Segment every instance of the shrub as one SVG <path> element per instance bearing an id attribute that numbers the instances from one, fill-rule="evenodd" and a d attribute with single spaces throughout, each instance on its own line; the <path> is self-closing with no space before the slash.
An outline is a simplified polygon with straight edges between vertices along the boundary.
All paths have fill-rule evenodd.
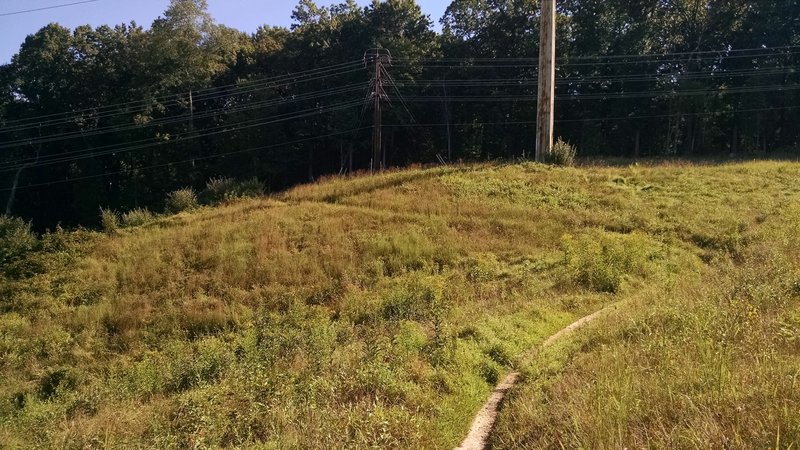
<path id="1" fill-rule="evenodd" d="M 225 177 L 213 178 L 207 182 L 206 188 L 203 194 L 204 201 L 211 203 L 217 203 L 238 198 L 253 197 L 257 197 L 263 195 L 264 191 L 264 186 L 256 177 L 245 181 L 238 181 L 234 179 Z"/>
<path id="2" fill-rule="evenodd" d="M 121 220 L 123 227 L 135 227 L 145 225 L 151 223 L 156 217 L 146 208 L 136 208 L 122 215 L 122 220 Z"/>
<path id="3" fill-rule="evenodd" d="M 205 191 L 203 193 L 204 200 L 210 203 L 222 202 L 225 199 L 226 193 L 232 190 L 235 180 L 225 177 L 220 177 L 218 178 L 212 178 L 207 182 Z"/>
<path id="4" fill-rule="evenodd" d="M 574 281 L 588 288 L 596 291 L 613 293 L 618 291 L 626 277 L 635 276 L 647 276 L 651 271 L 652 261 L 657 258 L 660 250 L 656 244 L 645 236 L 638 233 L 624 235 L 596 230 L 575 238 L 566 235 L 562 240 L 562 247 L 565 253 L 565 263 L 568 276 Z"/>
<path id="5" fill-rule="evenodd" d="M 437 279 L 433 277 L 412 276 L 399 282 L 395 288 L 388 292 L 382 303 L 382 315 L 385 320 L 432 321 L 437 322 L 442 320 L 449 312 L 452 306 L 447 298 L 443 295 L 442 287 Z"/>
<path id="6" fill-rule="evenodd" d="M 492 361 L 481 361 L 477 368 L 478 370 L 478 374 L 490 385 L 496 385 L 500 379 L 500 375 L 501 371 L 497 364 Z"/>
<path id="7" fill-rule="evenodd" d="M 100 208 L 100 212 L 101 224 L 103 231 L 110 234 L 117 232 L 120 227 L 120 219 L 119 215 L 114 210 L 108 209 Z"/>
<path id="8" fill-rule="evenodd" d="M 38 389 L 39 397 L 44 400 L 49 400 L 61 392 L 74 390 L 79 383 L 78 377 L 75 370 L 63 368 L 51 371 L 44 376 L 40 381 Z"/>
<path id="9" fill-rule="evenodd" d="M 198 207 L 198 199 L 196 194 L 192 188 L 183 188 L 169 193 L 166 200 L 166 212 L 176 214 L 185 211 L 189 211 Z"/>
<path id="10" fill-rule="evenodd" d="M 258 197 L 264 195 L 264 186 L 256 177 L 243 181 L 237 183 L 234 189 L 233 193 L 235 198 L 254 197 Z"/>
<path id="11" fill-rule="evenodd" d="M 366 248 L 368 254 L 382 262 L 384 275 L 394 276 L 404 272 L 420 270 L 430 261 L 434 260 L 437 255 L 437 248 L 425 235 L 414 230 L 401 233 L 395 233 L 379 236 L 368 242 Z"/>
<path id="12" fill-rule="evenodd" d="M 2 215 L 0 218 L 0 266 L 4 266 L 21 258 L 35 247 L 37 240 L 36 236 L 31 230 L 30 224 L 19 218 Z"/>
<path id="13" fill-rule="evenodd" d="M 557 142 L 553 146 L 552 150 L 548 158 L 548 163 L 561 166 L 570 166 L 574 165 L 575 159 L 577 154 L 577 150 L 574 146 L 559 138 Z"/>

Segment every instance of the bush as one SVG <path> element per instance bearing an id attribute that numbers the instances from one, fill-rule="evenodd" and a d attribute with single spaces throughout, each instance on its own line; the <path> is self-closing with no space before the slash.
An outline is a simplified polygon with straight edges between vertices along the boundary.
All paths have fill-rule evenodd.
<path id="1" fill-rule="evenodd" d="M 399 282 L 392 290 L 387 293 L 382 302 L 382 315 L 385 320 L 400 320 L 441 322 L 449 313 L 452 307 L 450 300 L 443 294 L 443 290 L 438 280 L 434 277 L 413 276 Z"/>
<path id="2" fill-rule="evenodd" d="M 548 163 L 561 166 L 570 166 L 574 165 L 575 159 L 577 154 L 577 150 L 574 146 L 559 138 L 557 142 L 553 146 L 552 150 L 547 160 Z"/>
<path id="3" fill-rule="evenodd" d="M 146 208 L 136 208 L 122 215 L 122 220 L 121 220 L 123 227 L 133 227 L 145 225 L 151 223 L 156 217 Z"/>
<path id="4" fill-rule="evenodd" d="M 100 208 L 100 212 L 101 224 L 103 231 L 110 234 L 117 232 L 120 227 L 120 220 L 119 216 L 114 210 L 108 209 Z"/>
<path id="5" fill-rule="evenodd" d="M 215 178 L 208 181 L 203 196 L 204 200 L 208 203 L 217 203 L 238 198 L 255 197 L 263 195 L 264 191 L 264 186 L 256 177 L 245 181 L 238 181 L 234 179 L 225 177 Z"/>
<path id="6" fill-rule="evenodd" d="M 183 188 L 169 193 L 166 200 L 166 212 L 176 214 L 185 211 L 189 211 L 198 207 L 198 199 L 196 194 L 192 188 Z"/>
<path id="7" fill-rule="evenodd" d="M 30 224 L 19 218 L 2 215 L 0 218 L 0 266 L 4 266 L 23 257 L 34 248 L 37 242 L 37 238 L 31 230 Z"/>
<path id="8" fill-rule="evenodd" d="M 575 238 L 566 235 L 562 240 L 562 247 L 565 253 L 565 263 L 568 277 L 579 284 L 596 291 L 613 293 L 617 292 L 626 278 L 633 276 L 645 277 L 650 274 L 653 260 L 658 259 L 660 252 L 660 246 L 644 235 L 637 233 L 625 235 L 596 230 Z"/>
<path id="9" fill-rule="evenodd" d="M 256 178 L 252 178 L 247 180 L 243 181 L 237 183 L 233 191 L 234 198 L 257 197 L 264 195 L 264 185 Z"/>

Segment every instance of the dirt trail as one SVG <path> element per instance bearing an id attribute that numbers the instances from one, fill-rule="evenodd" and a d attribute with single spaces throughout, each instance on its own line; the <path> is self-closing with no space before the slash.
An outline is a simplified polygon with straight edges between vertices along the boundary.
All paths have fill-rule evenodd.
<path id="1" fill-rule="evenodd" d="M 516 383 L 520 376 L 520 372 L 514 371 L 507 375 L 503 381 L 498 384 L 489 398 L 479 412 L 474 420 L 467 437 L 456 450 L 481 450 L 485 449 L 501 408 L 502 401 L 507 393 Z M 526 352 L 522 359 L 529 357 L 534 351 L 547 348 L 566 335 L 584 326 L 616 306 L 612 305 L 583 318 L 573 323 L 547 339 L 541 345 Z"/>

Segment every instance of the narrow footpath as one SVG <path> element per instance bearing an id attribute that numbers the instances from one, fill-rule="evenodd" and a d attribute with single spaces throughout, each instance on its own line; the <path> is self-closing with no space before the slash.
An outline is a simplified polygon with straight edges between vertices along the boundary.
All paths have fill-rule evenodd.
<path id="1" fill-rule="evenodd" d="M 502 402 L 509 390 L 514 387 L 520 376 L 520 371 L 512 371 L 497 386 L 474 420 L 468 435 L 456 450 L 482 450 L 487 448 L 488 441 L 502 406 Z M 581 328 L 615 307 L 615 305 L 610 306 L 578 320 L 547 339 L 539 346 L 526 353 L 528 355 L 537 349 L 541 350 L 550 346 L 569 333 Z"/>

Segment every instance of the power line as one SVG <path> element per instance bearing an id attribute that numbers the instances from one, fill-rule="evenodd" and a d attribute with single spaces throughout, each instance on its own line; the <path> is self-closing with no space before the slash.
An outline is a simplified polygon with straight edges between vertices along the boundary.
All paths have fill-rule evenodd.
<path id="1" fill-rule="evenodd" d="M 6 143 L 0 145 L 0 149 L 13 148 L 22 145 L 30 145 L 57 142 L 66 140 L 91 137 L 127 131 L 138 130 L 156 126 L 165 125 L 212 117 L 224 114 L 233 114 L 258 109 L 292 103 L 317 99 L 362 90 L 365 84 L 361 82 L 337 88 L 327 89 L 306 94 L 296 95 L 286 98 L 271 99 L 265 101 L 249 103 L 236 108 L 222 108 L 212 109 L 193 116 L 182 114 L 178 117 L 170 116 L 141 125 L 134 124 L 116 127 L 111 126 L 88 130 L 81 130 L 50 135 L 40 139 L 22 139 Z"/>
<path id="2" fill-rule="evenodd" d="M 570 119 L 555 119 L 556 123 L 586 122 L 621 121 L 636 119 L 669 118 L 669 117 L 726 115 L 739 113 L 764 112 L 798 109 L 800 106 L 786 106 L 784 107 L 764 108 L 742 109 L 735 109 L 720 111 L 711 111 L 691 113 L 670 114 L 656 115 L 635 115 L 603 117 L 593 117 Z M 487 122 L 471 121 L 473 122 L 451 123 L 420 123 L 398 124 L 387 124 L 386 127 L 423 127 L 446 126 L 463 126 L 486 125 L 490 126 L 501 125 L 535 125 L 537 121 L 511 121 Z"/>
<path id="3" fill-rule="evenodd" d="M 5 13 L 0 13 L 0 17 L 18 15 L 28 13 L 41 11 L 54 9 L 61 8 L 78 5 L 92 3 L 99 1 L 100 0 L 85 0 L 81 1 L 75 2 L 44 7 L 32 9 L 18 11 Z"/>
<path id="4" fill-rule="evenodd" d="M 616 92 L 585 94 L 573 94 L 557 96 L 556 98 L 562 100 L 592 100 L 618 98 L 650 98 L 664 95 L 677 96 L 693 96 L 704 95 L 753 93 L 794 91 L 800 89 L 800 85 L 766 85 L 762 86 L 708 90 L 691 90 L 683 91 L 677 90 L 626 92 Z M 487 96 L 448 96 L 446 100 L 451 101 L 476 102 L 532 101 L 537 101 L 537 96 L 485 95 Z M 440 102 L 446 99 L 442 96 L 407 96 L 406 100 L 413 102 Z"/>
<path id="5" fill-rule="evenodd" d="M 298 144 L 356 132 L 373 128 L 370 126 L 352 128 L 346 131 L 334 133 L 283 143 L 215 154 L 131 169 L 109 172 L 101 174 L 33 184 L 19 187 L 18 190 L 68 183 L 106 177 L 113 175 L 154 169 L 164 167 L 244 153 Z M 446 123 L 424 123 L 390 124 L 384 125 L 388 127 L 415 127 L 452 126 L 469 126 L 480 125 L 484 126 L 535 125 L 536 121 L 506 121 L 504 122 L 469 122 L 444 124 Z M 675 115 L 636 115 L 632 116 L 556 120 L 557 123 L 588 121 L 622 120 L 649 118 L 656 118 L 675 117 Z M 788 107 L 730 110 L 721 112 L 687 113 L 681 114 L 681 116 L 700 116 L 735 113 L 796 109 L 800 106 L 786 106 Z M 0 189 L 0 192 L 9 192 L 10 188 Z"/>
<path id="6" fill-rule="evenodd" d="M 354 68 L 362 62 L 352 61 L 326 67 L 300 72 L 249 82 L 245 84 L 233 84 L 225 86 L 218 86 L 196 91 L 194 92 L 217 91 L 232 86 L 234 91 L 213 96 L 209 93 L 205 96 L 199 95 L 194 98 L 198 101 L 216 99 L 259 90 L 260 85 L 267 83 L 275 83 L 293 78 L 306 77 L 313 75 L 325 74 L 307 79 L 297 79 L 286 84 L 286 85 L 330 77 L 363 70 L 363 67 Z M 74 123 L 75 114 L 82 112 L 93 113 L 92 119 L 97 120 L 124 114 L 133 114 L 138 111 L 123 111 L 101 114 L 97 114 L 104 110 L 123 106 L 141 104 L 146 110 L 148 102 L 154 102 L 160 99 L 171 98 L 181 94 L 173 94 L 150 99 L 106 105 L 101 107 L 84 109 L 61 113 L 57 113 L 6 122 L 10 125 L 24 121 L 31 125 L 7 126 L 1 131 L 19 131 L 36 128 L 40 126 L 52 126 Z M 450 68 L 467 68 L 471 69 L 488 68 L 494 68 L 537 67 L 531 64 L 497 65 L 443 66 L 424 66 L 431 68 L 441 67 Z M 778 55 L 750 55 L 724 56 L 725 59 L 748 57 L 786 56 L 786 54 Z M 160 105 L 164 107 L 181 104 L 186 100 L 174 99 Z M 42 122 L 42 118 L 73 115 L 63 119 L 56 119 Z M 636 64 L 648 61 L 629 61 L 624 63 Z M 561 67 L 570 67 L 576 64 L 565 64 Z M 280 86 L 263 86 L 263 88 L 276 88 Z M 670 61 L 655 60 L 655 62 L 665 63 Z M 597 62 L 585 65 L 598 66 Z M 346 71 L 339 71 L 346 68 L 351 70 Z M 472 61 L 467 58 L 462 61 Z"/>
<path id="7" fill-rule="evenodd" d="M 782 75 L 795 74 L 796 65 L 779 69 L 766 69 L 731 71 L 708 74 L 704 73 L 670 74 L 634 74 L 612 78 L 608 78 L 600 76 L 579 78 L 565 78 L 558 80 L 558 84 L 610 83 L 625 82 L 673 80 L 674 82 L 686 80 L 725 79 L 736 77 Z M 179 117 L 168 117 L 155 120 L 143 125 L 111 126 L 88 130 L 80 130 L 52 135 L 37 139 L 22 139 L 1 144 L 0 149 L 14 147 L 25 144 L 47 143 L 70 139 L 83 138 L 168 124 L 184 122 L 192 118 L 182 113 Z M 437 86 L 472 87 L 528 86 L 536 84 L 536 77 L 528 79 L 510 79 L 430 80 L 414 80 L 395 83 L 386 70 L 384 70 L 407 110 L 409 110 L 396 86 L 415 87 L 423 88 Z M 232 114 L 259 108 L 315 98 L 316 94 L 320 97 L 341 94 L 353 91 L 353 89 L 344 89 L 360 85 L 357 83 L 335 89 L 327 89 L 306 94 L 294 95 L 288 98 L 273 99 L 231 108 L 224 107 L 205 111 L 199 115 L 194 115 L 195 119 L 212 117 L 220 113 Z M 425 87 L 420 83 L 426 83 Z"/>
<path id="8" fill-rule="evenodd" d="M 302 111 L 293 115 L 287 115 L 280 118 L 266 121 L 252 121 L 242 122 L 239 126 L 226 130 L 224 126 L 210 129 L 216 131 L 196 134 L 178 135 L 174 139 L 166 141 L 155 141 L 155 139 L 148 139 L 132 142 L 137 145 L 122 147 L 115 145 L 94 148 L 72 153 L 49 155 L 50 159 L 40 160 L 36 164 L 28 166 L 28 168 L 44 166 L 70 162 L 112 154 L 123 153 L 138 150 L 148 149 L 178 142 L 184 142 L 204 137 L 245 130 L 261 126 L 314 116 L 320 114 L 341 111 L 356 106 L 361 106 L 361 101 L 340 103 L 323 109 L 318 107 Z M 17 167 L 0 168 L 0 173 L 19 169 L 19 164 L 23 164 L 27 160 L 16 160 Z"/>
<path id="9" fill-rule="evenodd" d="M 38 187 L 49 186 L 106 177 L 112 175 L 148 170 L 180 164 L 184 164 L 202 160 L 228 156 L 250 152 L 293 145 L 332 137 L 351 133 L 371 128 L 372 127 L 361 127 L 341 132 L 333 133 L 282 143 L 239 150 L 191 158 L 159 164 L 129 169 L 110 172 L 105 172 L 101 174 L 47 182 L 32 184 L 18 187 L 17 190 L 21 190 Z M 11 190 L 10 188 L 0 189 L 0 192 L 7 192 Z"/>
<path id="10" fill-rule="evenodd" d="M 676 82 L 692 80 L 719 79 L 752 76 L 790 75 L 800 74 L 800 66 L 787 66 L 778 68 L 753 69 L 712 72 L 656 73 L 640 73 L 610 77 L 603 76 L 569 77 L 562 77 L 556 81 L 560 84 L 578 84 L 587 82 L 606 83 L 673 80 Z M 489 79 L 485 78 L 455 79 L 418 79 L 404 80 L 396 83 L 401 86 L 438 87 L 444 85 L 455 87 L 464 86 L 525 85 L 536 84 L 537 76 L 519 78 L 499 78 Z"/>
<path id="11" fill-rule="evenodd" d="M 592 55 L 564 56 L 557 58 L 558 61 L 573 60 L 610 59 L 653 58 L 680 56 L 709 55 L 707 58 L 716 56 L 731 57 L 726 54 L 735 53 L 763 51 L 776 53 L 780 50 L 800 49 L 800 45 L 786 45 L 788 46 L 765 47 L 761 47 L 741 49 L 726 49 L 702 51 L 651 53 L 603 55 Z M 521 61 L 538 62 L 538 57 L 465 57 L 461 58 L 451 57 L 442 57 L 440 58 L 396 58 L 396 61 L 421 62 L 432 61 L 436 62 L 440 61 L 455 62 L 512 62 Z M 760 55 L 742 55 L 741 57 L 762 56 Z"/>
<path id="12" fill-rule="evenodd" d="M 0 130 L 4 132 L 26 129 L 21 127 L 53 126 L 72 122 L 79 113 L 96 114 L 91 118 L 100 119 L 125 114 L 133 114 L 138 110 L 109 112 L 105 111 L 126 106 L 141 105 L 142 111 L 159 100 L 167 100 L 159 105 L 165 107 L 179 104 L 184 101 L 173 98 L 184 95 L 188 96 L 189 91 L 179 93 L 157 96 L 153 98 L 116 103 L 99 106 L 43 115 L 10 121 L 6 121 L 6 126 Z M 195 101 L 211 100 L 259 90 L 289 86 L 293 84 L 317 80 L 359 71 L 364 68 L 355 68 L 356 63 L 350 62 L 326 67 L 256 80 L 242 84 L 232 84 L 193 91 L 196 94 L 200 92 L 217 91 L 230 87 L 232 91 L 212 96 L 208 93 L 206 97 L 202 95 L 195 95 Z M 50 117 L 70 116 L 66 117 L 46 120 Z M 26 125 L 15 125 L 22 122 Z"/>
<path id="13" fill-rule="evenodd" d="M 332 77 L 361 70 L 363 69 L 356 69 L 347 71 L 323 75 L 317 77 L 307 78 L 286 83 L 265 86 L 260 89 L 274 89 L 283 87 L 287 87 L 293 84 L 302 83 Z M 108 112 L 90 117 L 88 118 L 97 121 L 123 115 L 134 115 L 145 111 L 149 106 L 144 106 L 142 110 Z M 41 122 L 42 126 L 46 126 L 51 127 L 61 125 L 74 125 L 75 121 L 78 117 L 74 116 L 69 118 L 59 119 L 54 119 L 48 122 Z M 0 129 L 0 132 L 16 132 L 34 129 L 38 129 L 39 125 L 34 119 L 30 125 L 19 125 L 15 128 L 4 129 Z M 187 100 L 176 100 L 178 99 L 157 105 L 163 107 L 182 105 Z M 212 100 L 221 98 L 234 97 L 241 94 L 237 92 L 218 95 L 204 100 Z M 254 89 L 249 92 L 256 91 Z"/>
<path id="14" fill-rule="evenodd" d="M 222 132 L 231 132 L 277 122 L 305 117 L 326 111 L 323 109 L 313 108 L 308 110 L 287 114 L 265 122 L 258 119 L 239 123 L 237 127 L 227 130 L 215 131 L 226 127 L 222 126 L 209 129 L 208 132 L 188 136 L 178 135 L 174 140 L 157 142 L 153 142 L 154 138 L 134 142 L 146 144 L 133 147 L 120 147 L 114 144 L 89 150 L 81 150 L 53 155 L 37 165 L 46 165 L 91 157 L 100 156 L 111 153 L 122 152 L 140 148 L 146 148 L 176 142 L 183 142 L 201 137 L 218 134 Z M 589 100 L 619 98 L 652 97 L 663 95 L 685 96 L 692 95 L 749 93 L 796 90 L 799 86 L 776 86 L 768 85 L 722 90 L 668 91 L 647 91 L 623 93 L 574 94 L 558 97 L 567 100 Z M 536 96 L 506 96 L 493 95 L 489 96 L 449 96 L 445 98 L 437 96 L 426 96 L 408 97 L 408 101 L 419 102 L 431 101 L 486 102 L 527 101 L 534 101 Z M 32 158 L 4 162 L 7 167 L 11 164 L 28 164 Z M 332 106 L 331 108 L 358 106 L 361 102 L 346 102 L 342 104 Z M 0 170 L 5 171 L 19 168 L 16 166 L 11 169 Z M 102 152 L 96 150 L 108 149 Z"/>
<path id="15" fill-rule="evenodd" d="M 538 69 L 538 59 L 533 58 L 518 60 L 488 59 L 484 62 L 496 64 L 474 64 L 476 61 L 470 59 L 454 60 L 439 60 L 431 59 L 430 62 L 443 64 L 429 64 L 422 62 L 421 68 L 468 69 L 474 69 L 521 68 Z M 632 57 L 628 61 L 590 62 L 573 62 L 568 56 L 560 59 L 558 66 L 562 68 L 577 67 L 596 67 L 652 64 L 671 65 L 685 64 L 691 61 L 684 59 L 652 59 L 636 60 Z M 774 57 L 784 57 L 798 55 L 800 52 L 784 52 L 778 53 L 755 55 L 728 55 L 706 56 L 692 61 L 712 60 L 711 62 L 744 59 L 760 59 Z M 400 62 L 395 66 L 416 68 L 418 66 L 409 62 L 404 63 Z M 460 62 L 464 64 L 446 64 Z M 497 64 L 499 62 L 508 62 L 505 64 Z M 642 55 L 649 57 L 653 55 Z"/>

